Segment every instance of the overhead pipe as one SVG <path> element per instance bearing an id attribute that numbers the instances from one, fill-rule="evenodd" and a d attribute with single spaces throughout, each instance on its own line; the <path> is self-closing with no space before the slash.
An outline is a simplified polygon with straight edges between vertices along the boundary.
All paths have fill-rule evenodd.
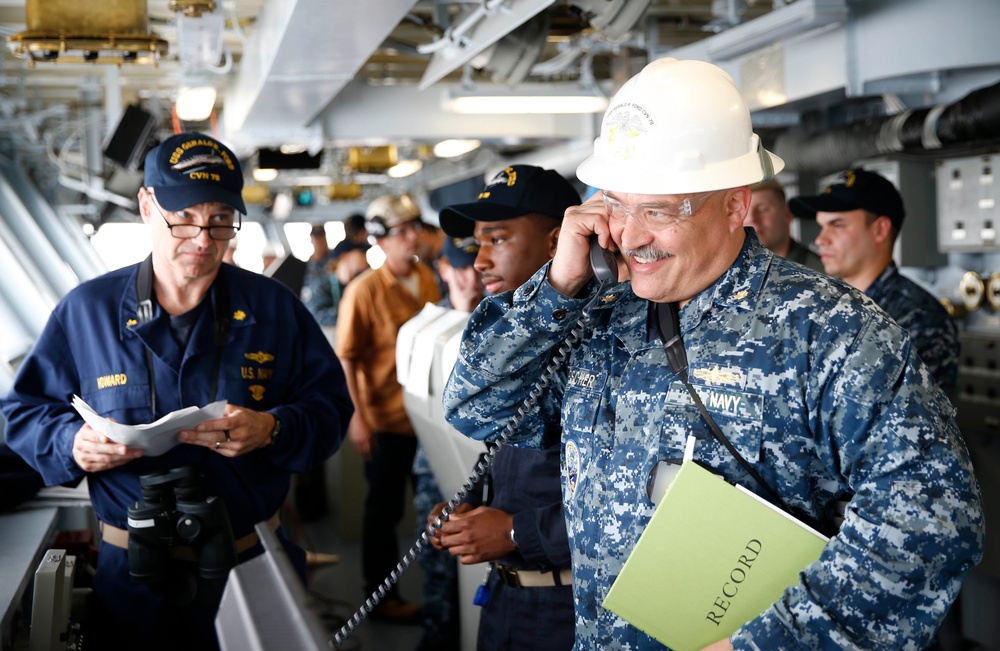
<path id="1" fill-rule="evenodd" d="M 776 138 L 774 150 L 784 160 L 789 171 L 812 172 L 822 174 L 844 169 L 857 161 L 879 155 L 898 153 L 924 153 L 1000 138 L 1000 82 L 994 85 L 978 89 L 952 103 L 902 112 L 895 115 L 870 119 L 821 133 L 811 133 L 799 130 L 783 133 Z"/>
<path id="2" fill-rule="evenodd" d="M 493 15 L 507 0 L 486 0 L 473 9 L 469 14 L 462 18 L 458 24 L 447 29 L 443 36 L 430 43 L 417 46 L 418 51 L 423 54 L 432 54 L 452 45 L 462 46 L 465 42 L 465 34 L 477 26 L 480 21 Z"/>

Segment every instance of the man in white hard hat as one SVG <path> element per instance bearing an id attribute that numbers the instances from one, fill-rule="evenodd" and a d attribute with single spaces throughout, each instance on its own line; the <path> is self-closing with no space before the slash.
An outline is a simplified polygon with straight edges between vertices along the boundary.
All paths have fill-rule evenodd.
<path id="1" fill-rule="evenodd" d="M 861 293 L 841 282 L 782 259 L 760 244 L 752 229 L 743 227 L 753 185 L 774 175 L 783 165 L 752 132 L 749 112 L 732 79 L 723 70 L 704 62 L 663 59 L 651 63 L 621 88 L 607 109 L 593 155 L 578 167 L 579 179 L 602 190 L 581 206 L 567 210 L 553 261 L 515 292 L 485 299 L 469 321 L 459 361 L 443 396 L 447 419 L 460 431 L 482 440 L 497 440 L 513 414 L 526 410 L 510 439 L 515 445 L 538 446 L 540 424 L 553 413 L 561 413 L 564 503 L 572 553 L 577 622 L 575 648 L 640 651 L 665 647 L 601 605 L 653 515 L 655 493 L 646 486 L 659 462 L 681 458 L 689 436 L 694 435 L 693 459 L 733 483 L 739 484 L 833 536 L 821 553 L 761 614 L 704 643 L 708 649 L 925 648 L 958 592 L 964 575 L 983 555 L 983 517 L 980 493 L 949 403 L 911 346 L 907 334 Z M 605 248 L 620 250 L 629 264 L 630 282 L 610 286 L 595 279 L 589 257 L 592 236 Z M 553 372 L 549 361 L 584 318 L 583 332 L 565 364 Z M 691 591 L 684 581 L 667 581 L 645 600 Z M 838 501 L 848 501 L 842 523 L 827 511 Z M 533 390 L 540 381 L 552 381 L 541 393 Z"/>

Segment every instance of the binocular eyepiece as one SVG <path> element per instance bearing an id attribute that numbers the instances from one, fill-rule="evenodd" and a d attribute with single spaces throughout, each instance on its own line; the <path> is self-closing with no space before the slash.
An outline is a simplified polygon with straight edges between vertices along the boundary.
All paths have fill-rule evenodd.
<path id="1" fill-rule="evenodd" d="M 135 582 L 149 584 L 171 583 L 171 594 L 178 603 L 189 603 L 208 587 L 206 598 L 213 599 L 216 592 L 220 596 L 230 569 L 236 565 L 237 555 L 233 533 L 224 502 L 215 496 L 206 496 L 201 477 L 192 466 L 186 466 L 140 476 L 141 500 L 135 502 L 127 511 L 129 573 Z M 190 547 L 197 566 L 197 578 L 191 577 L 185 583 L 177 580 L 179 575 L 170 563 L 173 547 Z"/>

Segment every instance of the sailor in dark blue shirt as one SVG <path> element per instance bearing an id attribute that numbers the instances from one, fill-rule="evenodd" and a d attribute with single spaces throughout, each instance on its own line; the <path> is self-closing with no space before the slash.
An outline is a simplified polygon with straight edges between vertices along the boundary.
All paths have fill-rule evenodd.
<path id="1" fill-rule="evenodd" d="M 86 477 L 102 536 L 94 585 L 95 604 L 86 634 L 96 648 L 215 648 L 214 618 L 226 570 L 224 563 L 213 584 L 205 575 L 209 559 L 198 556 L 209 544 L 224 559 L 243 561 L 262 552 L 253 527 L 263 521 L 276 528 L 277 515 L 288 492 L 291 473 L 309 468 L 336 451 L 353 410 L 339 362 L 312 316 L 295 296 L 275 281 L 221 262 L 228 243 L 240 227 L 242 175 L 236 156 L 222 144 L 202 134 L 188 133 L 172 137 L 147 154 L 144 186 L 139 192 L 140 213 L 152 236 L 152 255 L 142 263 L 112 272 L 76 287 L 56 307 L 36 345 L 21 365 L 12 391 L 2 402 L 8 444 L 40 472 L 48 485 L 78 483 Z M 225 400 L 223 415 L 178 434 L 178 445 L 158 457 L 113 441 L 84 423 L 69 401 L 77 394 L 100 415 L 129 425 L 149 424 L 176 410 Z M 148 520 L 126 517 L 139 502 L 153 502 L 149 486 L 140 493 L 140 483 L 175 488 L 159 511 L 178 512 L 183 498 L 202 511 L 204 528 L 220 531 L 220 538 L 164 541 L 145 529 Z M 304 553 L 278 531 L 292 559 L 304 573 Z M 146 555 L 128 550 L 144 539 Z M 151 558 L 164 558 L 164 567 L 148 567 Z M 232 532 L 225 531 L 225 513 Z"/>
<path id="2" fill-rule="evenodd" d="M 574 641 L 574 612 L 570 553 L 560 483 L 560 426 L 557 417 L 547 421 L 537 434 L 543 439 L 538 449 L 504 447 L 499 450 L 483 487 L 446 522 L 432 542 L 437 548 L 446 548 L 464 564 L 491 562 L 485 585 L 490 596 L 482 601 L 477 651 L 569 650 Z M 476 202 L 445 207 L 440 216 L 442 229 L 451 237 L 467 237 L 474 234 L 480 248 L 474 264 L 488 292 L 495 294 L 513 291 L 553 256 L 564 210 L 580 203 L 576 190 L 556 171 L 516 164 L 501 171 L 484 188 Z"/>

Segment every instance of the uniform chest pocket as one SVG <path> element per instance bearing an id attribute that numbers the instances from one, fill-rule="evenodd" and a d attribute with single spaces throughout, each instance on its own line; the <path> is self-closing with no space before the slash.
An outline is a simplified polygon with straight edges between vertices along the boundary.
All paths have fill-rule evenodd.
<path id="1" fill-rule="evenodd" d="M 276 359 L 272 355 L 263 356 L 245 355 L 245 359 L 237 359 L 236 363 L 224 369 L 225 381 L 225 396 L 229 403 L 249 406 L 258 409 L 265 409 L 281 403 L 285 397 L 289 369 L 283 359 Z"/>
<path id="2" fill-rule="evenodd" d="M 595 424 L 607 380 L 607 372 L 596 372 L 585 369 L 571 369 L 567 381 L 567 385 L 563 402 L 563 429 L 581 432 L 588 432 L 592 430 Z"/>
<path id="3" fill-rule="evenodd" d="M 712 419 L 739 452 L 753 465 L 759 458 L 764 435 L 763 428 L 764 396 L 734 389 L 695 384 L 694 387 Z M 714 439 L 704 418 L 699 413 L 686 389 L 679 382 L 672 389 L 672 394 L 687 401 L 697 423 L 696 430 L 706 441 Z M 722 465 L 712 467 L 722 467 L 736 463 L 731 454 L 720 444 L 712 446 L 712 456 L 718 456 L 718 460 L 712 460 Z"/>
<path id="4" fill-rule="evenodd" d="M 151 422 L 152 408 L 151 396 L 147 382 L 140 384 L 124 384 L 117 386 L 103 387 L 94 391 L 84 392 L 81 398 L 98 414 L 104 417 L 113 418 L 121 423 L 130 424 L 139 424 Z"/>

